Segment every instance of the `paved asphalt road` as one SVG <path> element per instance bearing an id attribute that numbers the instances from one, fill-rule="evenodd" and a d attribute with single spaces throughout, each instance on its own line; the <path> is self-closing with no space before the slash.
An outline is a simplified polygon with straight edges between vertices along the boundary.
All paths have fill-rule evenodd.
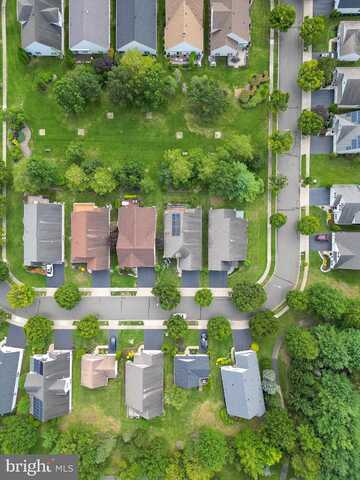
<path id="1" fill-rule="evenodd" d="M 287 2 L 296 6 L 297 14 L 295 25 L 289 31 L 280 35 L 280 53 L 279 58 L 280 90 L 290 93 L 288 110 L 279 114 L 279 130 L 291 130 L 295 140 L 291 151 L 287 154 L 279 155 L 277 161 L 278 173 L 284 175 L 288 178 L 288 186 L 279 193 L 277 207 L 279 212 L 283 212 L 288 217 L 287 224 L 278 231 L 276 254 L 276 264 L 274 273 L 266 288 L 268 299 L 265 308 L 274 308 L 283 302 L 288 291 L 296 286 L 299 270 L 300 237 L 296 229 L 296 225 L 299 218 L 300 192 L 300 163 L 301 159 L 300 136 L 297 126 L 297 120 L 301 112 L 301 92 L 297 84 L 298 69 L 302 61 L 302 46 L 299 36 L 299 27 L 302 22 L 302 0 L 290 0 Z"/>

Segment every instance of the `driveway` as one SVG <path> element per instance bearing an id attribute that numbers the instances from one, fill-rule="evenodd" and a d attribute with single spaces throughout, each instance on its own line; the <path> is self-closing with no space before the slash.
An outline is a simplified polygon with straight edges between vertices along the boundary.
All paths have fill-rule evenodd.
<path id="1" fill-rule="evenodd" d="M 57 288 L 64 284 L 64 265 L 63 263 L 61 264 L 55 264 L 53 265 L 54 273 L 53 277 L 49 278 L 50 277 L 46 277 L 46 281 L 48 289 L 49 288 Z"/>
<path id="2" fill-rule="evenodd" d="M 183 288 L 195 288 L 199 287 L 200 283 L 200 271 L 184 271 L 183 270 L 181 279 Z"/>
<path id="3" fill-rule="evenodd" d="M 310 206 L 328 206 L 330 203 L 330 189 L 328 188 L 322 187 L 324 188 L 311 188 L 309 192 L 309 200 Z"/>
<path id="4" fill-rule="evenodd" d="M 239 330 L 232 330 L 234 346 L 236 351 L 245 350 L 249 349 L 250 346 L 252 342 L 252 338 L 251 336 L 250 329 L 243 329 Z"/>
<path id="5" fill-rule="evenodd" d="M 334 90 L 321 89 L 316 91 L 312 92 L 311 97 L 311 102 L 312 108 L 319 105 L 327 107 L 334 103 Z"/>
<path id="6" fill-rule="evenodd" d="M 154 268 L 144 267 L 140 267 L 142 268 L 138 268 L 137 287 L 152 288 L 155 284 L 156 277 Z"/>
<path id="7" fill-rule="evenodd" d="M 163 344 L 165 331 L 163 330 L 156 330 L 150 329 L 152 330 L 144 330 L 144 348 L 147 350 L 161 350 L 161 348 Z"/>
<path id="8" fill-rule="evenodd" d="M 74 330 L 55 330 L 54 333 L 54 340 L 55 348 L 61 350 L 72 350 L 73 348 L 73 336 Z"/>
<path id="9" fill-rule="evenodd" d="M 92 287 L 95 288 L 109 288 L 111 285 L 110 275 L 110 271 L 108 270 L 104 270 L 100 271 L 96 271 L 92 272 Z"/>
<path id="10" fill-rule="evenodd" d="M 227 288 L 228 280 L 228 276 L 226 271 L 209 271 L 209 284 L 211 288 Z"/>
<path id="11" fill-rule="evenodd" d="M 334 0 L 315 0 L 313 3 L 313 11 L 314 16 L 328 16 L 334 9 Z"/>
<path id="12" fill-rule="evenodd" d="M 333 152 L 333 137 L 331 136 L 311 136 L 311 141 L 310 146 L 311 154 L 329 154 Z"/>
<path id="13" fill-rule="evenodd" d="M 323 251 L 330 250 L 331 248 L 331 242 L 329 241 L 317 241 L 315 238 L 315 236 L 310 236 L 309 239 L 309 248 L 314 251 Z"/>
<path id="14" fill-rule="evenodd" d="M 25 348 L 26 344 L 26 340 L 23 328 L 10 324 L 9 326 L 7 338 L 7 345 L 10 346 L 18 348 Z"/>

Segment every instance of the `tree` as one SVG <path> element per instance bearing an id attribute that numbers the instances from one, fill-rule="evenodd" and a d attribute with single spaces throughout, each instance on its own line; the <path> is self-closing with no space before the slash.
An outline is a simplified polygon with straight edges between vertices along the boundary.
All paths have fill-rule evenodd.
<path id="1" fill-rule="evenodd" d="M 271 446 L 285 453 L 290 453 L 294 450 L 296 442 L 296 435 L 294 423 L 285 409 L 278 407 L 269 410 L 266 414 L 262 432 Z"/>
<path id="2" fill-rule="evenodd" d="M 270 24 L 271 28 L 279 30 L 285 32 L 294 24 L 296 16 L 296 11 L 293 5 L 285 4 L 279 4 L 271 10 L 270 15 Z"/>
<path id="3" fill-rule="evenodd" d="M 100 167 L 96 169 L 96 170 L 92 180 L 91 181 L 91 186 L 95 193 L 102 195 L 113 192 L 116 188 L 116 183 L 113 177 L 112 173 L 110 169 L 105 167 Z"/>
<path id="4" fill-rule="evenodd" d="M 56 165 L 46 158 L 34 157 L 34 156 L 27 160 L 26 167 L 26 180 L 29 191 L 33 193 L 37 193 L 48 190 L 52 187 L 56 185 L 58 181 L 58 176 L 57 169 Z"/>
<path id="5" fill-rule="evenodd" d="M 195 115 L 200 117 L 204 120 L 207 121 L 219 116 L 225 112 L 229 104 L 226 91 L 219 83 L 219 82 L 213 79 L 209 79 L 206 75 L 200 76 L 195 76 L 192 77 L 188 91 L 189 104 L 192 111 Z"/>
<path id="6" fill-rule="evenodd" d="M 255 341 L 259 341 L 265 337 L 276 334 L 278 330 L 279 326 L 279 321 L 275 317 L 272 311 L 268 310 L 256 312 L 255 316 L 250 319 L 250 328 L 252 336 Z"/>
<path id="7" fill-rule="evenodd" d="M 262 285 L 255 283 L 251 283 L 247 281 L 241 281 L 234 285 L 232 292 L 232 301 L 239 311 L 243 311 L 248 312 L 253 311 L 261 307 L 265 302 L 267 298 L 266 293 Z"/>
<path id="8" fill-rule="evenodd" d="M 74 164 L 80 165 L 85 159 L 85 152 L 84 147 L 82 143 L 78 141 L 72 141 L 68 146 L 65 152 L 65 158 L 67 163 L 70 164 L 76 163 Z"/>
<path id="9" fill-rule="evenodd" d="M 54 297 L 59 306 L 65 309 L 70 310 L 74 308 L 81 300 L 81 294 L 79 288 L 75 284 L 71 283 L 66 283 L 57 289 L 55 293 Z"/>
<path id="10" fill-rule="evenodd" d="M 188 329 L 188 325 L 186 321 L 181 315 L 175 314 L 173 314 L 166 323 L 168 335 L 175 340 L 177 340 L 183 337 L 186 333 Z"/>
<path id="11" fill-rule="evenodd" d="M 319 354 L 319 349 L 318 342 L 310 330 L 307 330 L 298 326 L 291 326 L 288 331 L 285 338 L 286 347 L 291 357 L 301 360 L 313 360 L 317 358 Z"/>
<path id="12" fill-rule="evenodd" d="M 180 303 L 181 297 L 179 289 L 175 283 L 166 283 L 163 281 L 159 281 L 152 290 L 154 296 L 158 297 L 161 308 L 165 310 L 170 310 L 176 307 Z"/>
<path id="13" fill-rule="evenodd" d="M 291 148 L 293 144 L 293 137 L 291 131 L 286 131 L 282 132 L 280 131 L 276 131 L 270 135 L 269 140 L 269 146 L 272 152 L 276 154 L 280 154 L 288 152 Z"/>
<path id="14" fill-rule="evenodd" d="M 25 116 L 24 111 L 22 107 L 12 107 L 14 108 L 10 108 L 5 112 L 4 117 L 8 124 L 9 129 L 10 129 L 17 133 L 25 126 Z"/>
<path id="15" fill-rule="evenodd" d="M 87 190 L 89 186 L 89 180 L 83 169 L 77 164 L 73 164 L 66 170 L 65 175 L 67 185 L 70 190 L 75 191 L 81 192 Z"/>
<path id="16" fill-rule="evenodd" d="M 294 310 L 300 312 L 307 312 L 309 309 L 309 297 L 307 292 L 303 291 L 295 290 L 293 290 L 288 292 L 287 297 L 287 302 L 289 307 Z"/>
<path id="17" fill-rule="evenodd" d="M 2 160 L 0 160 L 0 187 L 2 187 L 6 186 L 11 178 L 11 176 L 7 167 L 6 166 L 5 162 Z"/>
<path id="18" fill-rule="evenodd" d="M 30 306 L 34 302 L 35 298 L 35 291 L 29 286 L 22 284 L 13 284 L 7 294 L 7 300 L 11 307 L 15 309 L 20 308 L 24 308 Z"/>
<path id="19" fill-rule="evenodd" d="M 209 337 L 218 341 L 220 341 L 231 336 L 231 325 L 228 319 L 224 317 L 219 316 L 217 317 L 213 317 L 209 319 L 207 326 Z"/>
<path id="20" fill-rule="evenodd" d="M 304 46 L 307 47 L 311 45 L 318 40 L 321 35 L 324 31 L 326 26 L 325 21 L 323 17 L 319 16 L 310 17 L 306 16 L 300 30 L 300 36 L 304 42 Z"/>
<path id="21" fill-rule="evenodd" d="M 280 228 L 286 224 L 287 220 L 287 216 L 284 214 L 280 212 L 278 212 L 276 213 L 271 215 L 270 218 L 270 224 L 276 228 Z"/>
<path id="22" fill-rule="evenodd" d="M 121 167 L 114 171 L 114 176 L 116 180 L 122 189 L 127 189 L 137 191 L 141 189 L 141 183 L 144 178 L 144 168 L 142 163 L 140 159 L 134 158 L 125 161 L 121 166 Z"/>
<path id="23" fill-rule="evenodd" d="M 152 442 L 147 444 L 145 448 L 141 448 L 140 454 L 135 461 L 141 466 L 142 475 L 135 477 L 138 478 L 145 478 L 149 480 L 157 480 L 164 477 L 167 468 L 169 464 L 169 454 L 167 445 L 162 437 L 155 437 Z"/>
<path id="24" fill-rule="evenodd" d="M 298 123 L 299 128 L 303 135 L 317 135 L 321 132 L 324 127 L 324 122 L 323 117 L 314 112 L 307 110 L 303 110 L 299 118 Z"/>
<path id="25" fill-rule="evenodd" d="M 192 442 L 188 444 L 185 450 L 185 460 L 186 462 L 190 460 L 204 469 L 212 473 L 220 472 L 225 465 L 228 454 L 228 448 L 225 435 L 219 431 L 208 428 L 202 428 L 199 433 L 198 438 L 193 440 Z"/>
<path id="26" fill-rule="evenodd" d="M 308 215 L 304 216 L 298 221 L 297 228 L 300 233 L 304 235 L 312 235 L 316 233 L 320 228 L 320 222 L 318 218 L 312 215 Z"/>
<path id="27" fill-rule="evenodd" d="M 9 275 L 9 270 L 8 266 L 6 262 L 0 260 L 0 281 L 4 281 L 8 279 Z"/>
<path id="28" fill-rule="evenodd" d="M 239 161 L 245 163 L 249 167 L 255 155 L 254 148 L 252 144 L 251 137 L 248 135 L 233 135 L 227 142 L 226 140 L 224 147 L 228 153 L 229 153 L 233 160 Z"/>
<path id="29" fill-rule="evenodd" d="M 300 68 L 298 75 L 298 84 L 302 90 L 307 91 L 312 91 L 320 89 L 323 85 L 325 77 L 324 73 L 321 69 L 318 60 L 310 60 L 303 63 Z"/>
<path id="30" fill-rule="evenodd" d="M 32 350 L 32 353 L 38 353 L 36 354 L 46 353 L 51 342 L 52 333 L 53 327 L 53 322 L 47 318 L 42 316 L 34 316 L 29 318 L 25 325 L 24 330 L 27 341 Z"/>
<path id="31" fill-rule="evenodd" d="M 209 307 L 211 304 L 213 299 L 213 295 L 211 290 L 207 288 L 203 288 L 203 289 L 198 290 L 195 295 L 195 302 L 200 306 L 206 308 L 204 307 Z"/>
<path id="32" fill-rule="evenodd" d="M 319 325 L 312 329 L 312 330 L 318 342 L 319 348 L 319 360 L 322 367 L 325 368 L 342 371 L 349 368 L 350 362 L 350 356 L 348 352 L 348 348 L 352 335 L 348 337 L 347 332 L 342 334 L 331 325 Z"/>
<path id="33" fill-rule="evenodd" d="M 342 325 L 346 328 L 349 328 L 360 329 L 360 300 L 356 299 L 350 299 L 349 301 L 348 299 L 348 304 L 346 312 L 344 313 Z"/>
<path id="34" fill-rule="evenodd" d="M 319 69 L 323 72 L 324 76 L 324 80 L 323 85 L 324 87 L 330 85 L 332 82 L 334 71 L 337 65 L 337 59 L 333 58 L 329 58 L 323 57 L 318 59 L 318 63 Z M 328 110 L 327 112 L 327 117 L 328 115 Z"/>
<path id="35" fill-rule="evenodd" d="M 270 110 L 275 113 L 282 112 L 286 111 L 288 107 L 289 95 L 287 92 L 283 92 L 280 90 L 274 90 L 271 94 L 270 96 L 269 103 Z"/>
<path id="36" fill-rule="evenodd" d="M 300 478 L 307 480 L 317 480 L 320 476 L 321 461 L 320 456 L 323 446 L 321 441 L 315 434 L 313 427 L 309 424 L 302 424 L 297 427 L 298 442 L 299 447 L 292 457 L 291 463 L 295 474 Z"/>
<path id="37" fill-rule="evenodd" d="M 167 181 L 167 183 L 172 185 L 175 189 L 182 188 L 187 188 L 191 179 L 193 175 L 193 166 L 189 157 L 184 155 L 180 149 L 173 149 L 165 151 L 163 160 L 162 165 L 163 172 L 162 174 Z"/>
<path id="38" fill-rule="evenodd" d="M 249 428 L 245 428 L 239 432 L 235 440 L 235 445 L 241 468 L 251 479 L 257 480 L 263 477 L 265 467 L 279 463 L 282 456 L 281 451 L 274 447 L 267 444 L 261 432 L 253 430 Z"/>
<path id="39" fill-rule="evenodd" d="M 181 411 L 189 398 L 189 390 L 182 388 L 177 387 L 176 385 L 173 385 L 165 390 L 165 404 L 173 408 L 178 411 Z"/>
<path id="40" fill-rule="evenodd" d="M 278 193 L 284 188 L 288 185 L 288 180 L 286 176 L 279 174 L 278 175 L 274 175 L 269 178 L 269 184 L 273 192 L 277 194 Z"/>
<path id="41" fill-rule="evenodd" d="M 17 416 L 7 416 L 2 419 L 0 425 L 0 453 L 4 455 L 20 455 L 27 454 L 34 448 L 37 443 L 39 435 L 39 423 L 32 416 L 15 415 Z"/>
<path id="42" fill-rule="evenodd" d="M 84 317 L 77 323 L 77 331 L 80 336 L 81 337 L 85 339 L 91 339 L 97 337 L 100 332 L 100 324 L 98 319 L 96 315 L 88 315 Z"/>
<path id="43" fill-rule="evenodd" d="M 340 321 L 347 309 L 348 302 L 346 298 L 339 290 L 330 287 L 324 283 L 315 283 L 308 288 L 309 298 L 309 305 L 311 310 L 318 316 L 323 319 L 331 322 Z"/>

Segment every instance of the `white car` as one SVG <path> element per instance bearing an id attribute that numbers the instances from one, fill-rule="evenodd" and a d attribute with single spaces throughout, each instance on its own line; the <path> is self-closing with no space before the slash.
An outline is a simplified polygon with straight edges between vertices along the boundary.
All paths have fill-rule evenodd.
<path id="1" fill-rule="evenodd" d="M 54 275 L 54 271 L 53 264 L 47 264 L 46 267 L 46 275 L 48 278 L 52 278 Z"/>

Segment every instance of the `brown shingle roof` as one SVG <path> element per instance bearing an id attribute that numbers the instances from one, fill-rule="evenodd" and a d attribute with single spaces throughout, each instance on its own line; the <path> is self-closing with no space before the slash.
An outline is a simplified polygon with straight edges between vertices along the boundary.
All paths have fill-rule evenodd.
<path id="1" fill-rule="evenodd" d="M 227 46 L 228 47 L 237 50 L 240 42 L 242 41 L 249 42 L 250 38 L 250 7 L 249 0 L 212 0 L 211 5 L 212 14 L 211 51 Z"/>
<path id="2" fill-rule="evenodd" d="M 72 252 L 72 263 L 87 263 L 87 266 L 90 271 L 97 271 L 109 269 L 110 264 L 110 244 L 109 240 L 110 236 L 110 208 L 100 208 L 91 203 L 86 204 L 74 204 L 74 208 L 71 219 L 72 238 L 71 242 Z"/>
<path id="3" fill-rule="evenodd" d="M 81 359 L 81 385 L 91 389 L 106 386 L 109 378 L 116 378 L 117 374 L 117 363 L 115 355 L 103 354 L 84 354 Z"/>
<path id="4" fill-rule="evenodd" d="M 129 206 L 121 207 L 118 212 L 118 227 L 119 231 L 117 243 L 117 252 L 119 264 L 121 268 L 153 267 L 155 263 L 155 247 L 156 225 L 156 209 L 152 207 L 140 207 L 131 203 Z"/>
<path id="5" fill-rule="evenodd" d="M 203 0 L 166 0 L 166 17 L 165 40 L 165 50 L 171 49 L 180 44 L 185 42 L 202 51 L 203 49 Z"/>

